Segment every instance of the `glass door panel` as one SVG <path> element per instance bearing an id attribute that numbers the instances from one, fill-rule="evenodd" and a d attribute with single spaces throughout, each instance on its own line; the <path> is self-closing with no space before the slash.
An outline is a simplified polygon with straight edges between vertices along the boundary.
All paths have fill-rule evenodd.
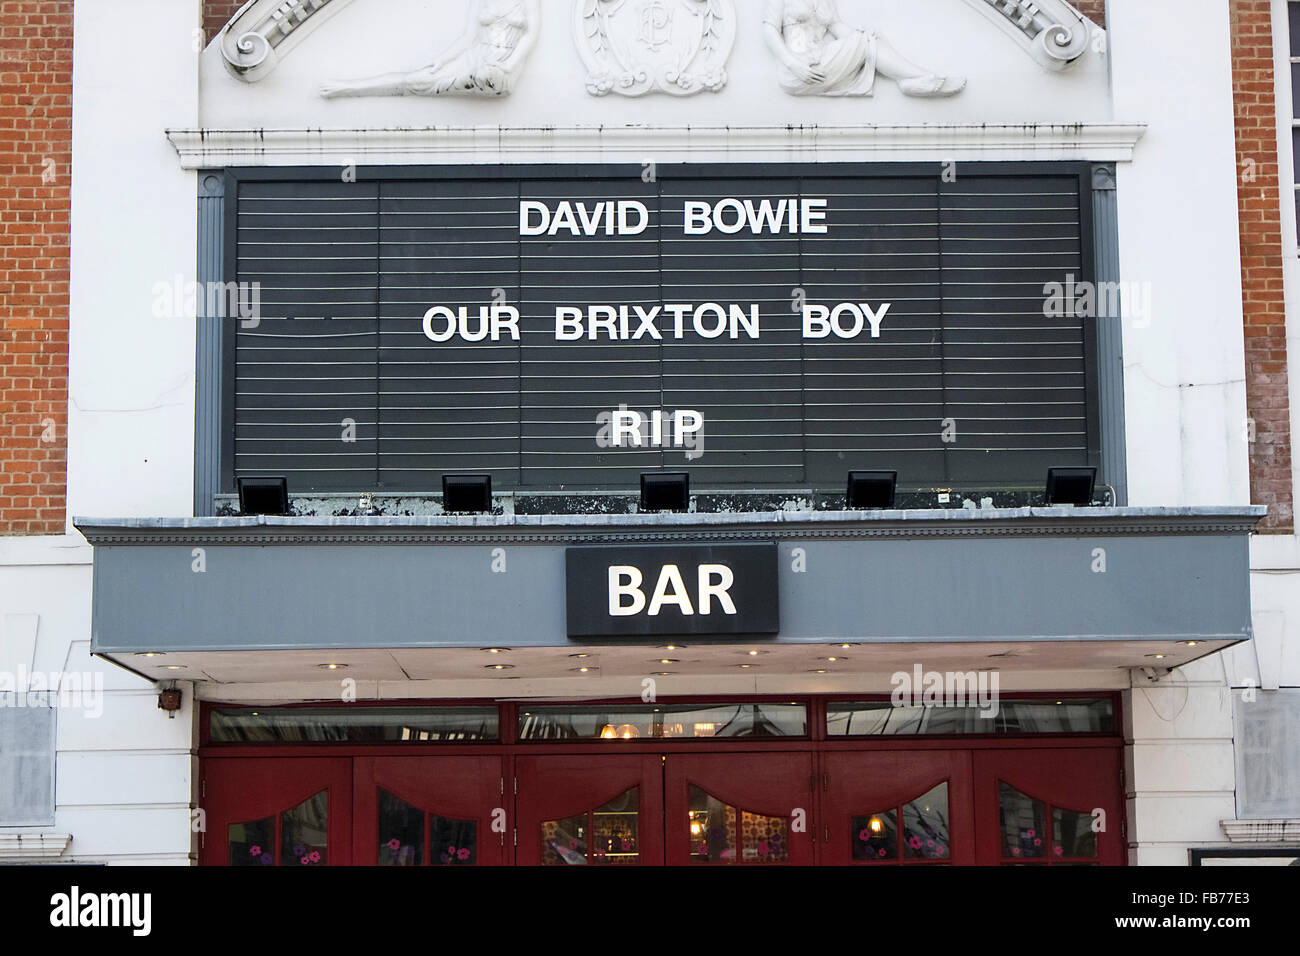
<path id="1" fill-rule="evenodd" d="M 971 756 L 969 751 L 915 750 L 911 751 L 835 752 L 822 755 L 823 818 L 820 862 L 837 865 L 894 865 L 974 863 L 974 825 Z"/>
<path id="2" fill-rule="evenodd" d="M 811 864 L 813 860 L 811 829 L 814 820 L 813 757 L 806 753 L 759 753 L 751 754 L 668 754 L 665 765 L 666 817 L 664 822 L 667 862 L 672 865 L 704 864 L 737 865 Z"/>
<path id="3" fill-rule="evenodd" d="M 525 756 L 516 759 L 518 845 L 515 858 L 519 864 L 559 866 L 663 864 L 662 763 L 659 754 L 639 756 Z"/>
<path id="4" fill-rule="evenodd" d="M 979 864 L 986 865 L 1123 865 L 1125 854 L 1122 835 L 1122 797 L 1119 771 L 1120 751 L 1112 748 L 979 751 L 974 756 Z"/>
<path id="5" fill-rule="evenodd" d="M 506 844 L 509 824 L 506 818 L 502 760 L 498 757 L 431 756 L 427 757 L 354 757 L 354 856 L 359 864 L 387 866 L 449 866 L 501 865 L 507 860 Z"/>
<path id="6" fill-rule="evenodd" d="M 347 758 L 212 758 L 204 761 L 204 806 L 207 828 L 201 840 L 200 860 L 207 865 L 234 866 L 300 866 L 345 865 L 351 864 L 351 807 L 352 761 Z"/>

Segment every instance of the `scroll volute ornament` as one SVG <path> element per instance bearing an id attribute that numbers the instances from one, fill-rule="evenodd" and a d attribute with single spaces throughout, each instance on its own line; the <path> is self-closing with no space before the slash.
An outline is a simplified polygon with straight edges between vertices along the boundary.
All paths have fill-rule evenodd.
<path id="1" fill-rule="evenodd" d="M 999 24 L 1040 66 L 1053 71 L 1063 71 L 1085 56 L 1094 37 L 1094 28 L 1087 19 L 1065 0 L 964 0 L 968 4 Z M 1105 32 L 1098 29 L 1095 33 L 1104 38 Z"/>
<path id="2" fill-rule="evenodd" d="M 656 92 L 679 96 L 720 91 L 727 83 L 726 63 L 734 46 L 738 20 L 733 0 L 574 0 L 574 29 L 579 51 L 588 72 L 586 83 L 588 92 L 598 97 L 611 93 L 634 97 Z"/>
<path id="3" fill-rule="evenodd" d="M 219 36 L 219 44 L 225 66 L 234 77 L 244 82 L 256 82 L 271 72 L 288 52 L 327 19 L 347 5 L 352 0 L 248 0 L 227 23 Z"/>

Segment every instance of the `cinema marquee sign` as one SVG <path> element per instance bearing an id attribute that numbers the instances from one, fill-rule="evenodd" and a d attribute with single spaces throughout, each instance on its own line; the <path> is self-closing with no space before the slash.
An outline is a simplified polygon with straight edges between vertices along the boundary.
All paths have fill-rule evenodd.
<path id="1" fill-rule="evenodd" d="M 774 634 L 779 631 L 776 544 L 578 548 L 566 550 L 567 631 L 570 637 L 638 637 L 658 635 L 715 635 Z"/>

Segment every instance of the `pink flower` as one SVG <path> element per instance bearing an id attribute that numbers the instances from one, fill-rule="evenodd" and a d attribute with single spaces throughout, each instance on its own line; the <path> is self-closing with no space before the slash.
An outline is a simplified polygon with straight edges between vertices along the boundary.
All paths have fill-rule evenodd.
<path id="1" fill-rule="evenodd" d="M 887 854 L 887 850 L 883 847 L 878 850 L 878 857 L 884 858 Z"/>
<path id="2" fill-rule="evenodd" d="M 912 849 L 920 849 L 922 845 L 922 839 L 918 836 L 912 836 L 908 842 Z M 930 845 L 933 845 L 932 840 Z"/>
<path id="3" fill-rule="evenodd" d="M 1035 836 L 1035 829 L 1029 829 L 1026 831 L 1026 835 L 1032 838 Z"/>
<path id="4" fill-rule="evenodd" d="M 469 858 L 470 854 L 470 849 L 462 847 L 457 850 L 457 858 L 461 860 L 465 860 Z"/>
<path id="5" fill-rule="evenodd" d="M 388 845 L 389 849 L 395 852 L 400 848 L 401 844 L 399 838 L 393 838 L 388 841 Z"/>
<path id="6" fill-rule="evenodd" d="M 321 854 L 317 851 L 313 851 L 305 858 L 310 860 L 311 863 L 319 863 L 321 860 Z"/>
<path id="7" fill-rule="evenodd" d="M 1041 838 L 1035 838 L 1032 843 L 1036 846 L 1040 846 L 1042 841 L 1041 842 Z"/>
<path id="8" fill-rule="evenodd" d="M 623 851 L 630 851 L 631 847 L 631 841 L 628 839 L 623 839 L 621 842 L 621 847 Z"/>
<path id="9" fill-rule="evenodd" d="M 1058 845 L 1054 847 L 1053 851 L 1055 855 L 1059 857 L 1063 855 L 1063 847 Z"/>
<path id="10" fill-rule="evenodd" d="M 1011 854 L 1016 857 L 1020 856 L 1021 851 L 1019 847 L 1012 847 L 1011 850 Z"/>
<path id="11" fill-rule="evenodd" d="M 255 856 L 260 856 L 262 852 L 260 845 L 253 845 L 250 849 L 250 855 Z"/>
<path id="12" fill-rule="evenodd" d="M 858 833 L 859 840 L 865 843 L 870 841 L 871 837 L 870 831 L 865 828 Z"/>

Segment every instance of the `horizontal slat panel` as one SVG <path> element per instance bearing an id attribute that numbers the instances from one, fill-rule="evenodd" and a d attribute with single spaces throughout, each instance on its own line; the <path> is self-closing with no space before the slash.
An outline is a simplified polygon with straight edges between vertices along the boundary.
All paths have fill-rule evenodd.
<path id="1" fill-rule="evenodd" d="M 781 178 L 611 178 L 241 183 L 237 201 L 236 279 L 259 284 L 263 322 L 235 334 L 235 471 L 286 473 L 294 490 L 436 490 L 445 471 L 488 471 L 499 487 L 632 486 L 643 469 L 685 466 L 699 482 L 736 485 L 840 484 L 849 468 L 898 467 L 904 481 L 1039 481 L 1046 466 L 1086 462 L 1089 413 L 1084 320 L 1044 310 L 1046 284 L 1085 277 L 1077 178 L 1054 175 L 962 175 L 953 184 L 919 177 L 809 176 Z M 704 338 L 687 319 L 679 339 L 666 312 L 652 323 L 663 339 L 555 341 L 556 306 L 691 304 L 758 304 L 762 337 Z M 683 202 L 727 199 L 826 199 L 826 235 L 684 234 Z M 637 198 L 650 209 L 650 226 L 640 236 L 519 236 L 519 199 L 587 203 Z M 597 444 L 598 416 L 622 405 L 637 409 L 695 409 L 706 417 L 702 457 L 687 460 L 681 449 L 613 449 Z M 433 343 L 421 332 L 421 317 L 432 304 L 477 309 L 495 302 L 520 310 L 520 340 Z M 804 340 L 800 305 L 890 302 L 880 338 Z M 946 419 L 955 422 L 955 441 L 941 437 Z"/>

